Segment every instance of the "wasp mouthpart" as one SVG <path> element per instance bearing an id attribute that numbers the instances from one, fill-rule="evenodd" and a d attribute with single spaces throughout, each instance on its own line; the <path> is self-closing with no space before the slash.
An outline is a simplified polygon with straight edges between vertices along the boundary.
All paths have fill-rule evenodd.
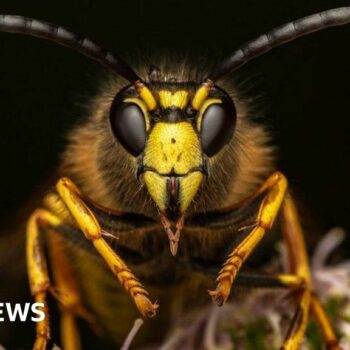
<path id="1" fill-rule="evenodd" d="M 167 218 L 173 221 L 177 221 L 184 214 L 191 203 L 199 188 L 204 178 L 204 174 L 196 169 L 183 175 L 175 174 L 170 174 L 162 175 L 153 170 L 148 170 L 143 173 L 143 179 L 149 193 L 159 209 Z"/>
<path id="2" fill-rule="evenodd" d="M 171 227 L 171 223 L 169 220 L 165 215 L 161 214 L 161 222 L 163 226 L 166 233 L 167 233 L 169 240 L 169 244 L 171 253 L 174 257 L 177 253 L 178 247 L 178 243 L 180 239 L 180 237 L 181 231 L 184 226 L 184 215 L 182 215 L 175 225 L 176 230 L 175 233 L 173 231 Z"/>
<path id="3" fill-rule="evenodd" d="M 167 217 L 173 220 L 179 217 L 180 207 L 179 194 L 180 196 L 180 182 L 179 177 L 175 176 L 171 176 L 167 178 L 167 194 L 166 213 Z"/>

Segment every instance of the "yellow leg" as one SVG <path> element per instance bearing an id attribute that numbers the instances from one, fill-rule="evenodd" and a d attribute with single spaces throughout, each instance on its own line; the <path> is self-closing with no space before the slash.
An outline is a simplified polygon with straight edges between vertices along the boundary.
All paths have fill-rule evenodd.
<path id="1" fill-rule="evenodd" d="M 293 273 L 304 278 L 310 284 L 310 276 L 309 265 L 306 248 L 303 236 L 304 237 L 297 212 L 296 207 L 290 195 L 288 194 L 285 199 L 283 204 L 282 211 L 282 230 L 283 236 L 287 246 L 290 270 Z"/>
<path id="2" fill-rule="evenodd" d="M 65 350 L 81 350 L 81 343 L 75 316 L 73 313 L 63 309 L 61 313 L 61 332 L 62 348 Z"/>
<path id="3" fill-rule="evenodd" d="M 335 334 L 326 314 L 316 295 L 312 293 L 312 287 L 306 248 L 303 236 L 304 237 L 300 223 L 296 207 L 291 196 L 287 195 L 284 202 L 282 214 L 282 230 L 287 246 L 289 259 L 290 271 L 305 280 L 305 287 L 298 297 L 297 312 L 298 317 L 295 317 L 292 324 L 285 341 L 283 348 L 289 350 L 298 349 L 304 335 L 307 325 L 309 310 L 312 312 L 319 326 L 326 343 L 328 349 L 336 350 L 340 349 L 337 342 Z"/>
<path id="4" fill-rule="evenodd" d="M 252 232 L 232 251 L 220 272 L 217 280 L 218 284 L 216 290 L 209 292 L 216 304 L 221 305 L 226 302 L 231 290 L 232 285 L 237 274 L 243 263 L 247 258 L 265 234 L 266 230 L 271 227 L 283 200 L 287 185 L 287 181 L 281 173 L 274 173 L 254 196 L 266 191 L 266 196 L 263 200 L 258 213 L 256 225 Z"/>
<path id="5" fill-rule="evenodd" d="M 148 294 L 142 285 L 129 269 L 125 263 L 112 249 L 103 238 L 100 226 L 92 212 L 85 204 L 82 199 L 79 191 L 73 183 L 68 178 L 61 178 L 57 184 L 57 190 L 62 200 L 77 223 L 79 227 L 84 234 L 92 243 L 102 257 L 128 293 L 129 293 L 142 315 L 146 317 L 150 317 L 154 316 L 158 307 L 156 303 L 152 304 L 148 298 Z"/>
<path id="6" fill-rule="evenodd" d="M 61 216 L 67 217 L 66 213 L 56 211 L 58 202 L 46 199 L 46 203 L 52 211 L 57 212 L 57 216 L 46 209 L 37 209 L 30 217 L 27 227 L 27 265 L 31 291 L 35 301 L 44 304 L 45 319 L 37 323 L 34 350 L 44 350 L 50 337 L 49 315 L 46 302 L 46 293 L 50 290 L 59 301 L 61 305 L 62 313 L 61 328 L 62 326 L 63 345 L 65 350 L 77 350 L 81 346 L 75 319 L 76 315 L 88 321 L 94 329 L 99 330 L 95 322 L 82 306 L 79 291 L 63 251 L 60 247 L 60 239 L 56 236 L 50 236 L 49 240 L 53 272 L 57 286 L 57 293 L 51 286 L 44 254 L 40 237 L 40 229 L 45 227 L 51 229 L 63 224 Z M 146 316 L 154 316 L 157 306 L 150 303 L 147 297 L 147 292 L 130 271 L 125 264 L 103 239 L 101 235 L 99 225 L 87 207 L 75 196 L 79 192 L 73 193 L 66 188 L 66 183 L 63 178 L 58 184 L 58 189 L 66 200 L 66 204 L 75 219 L 79 217 L 80 228 L 85 230 L 84 233 L 89 237 L 96 248 L 107 262 L 122 284 L 132 297 L 142 314 Z M 48 203 L 56 203 L 56 206 L 48 205 Z M 75 197 L 79 204 L 75 206 Z"/>
<path id="7" fill-rule="evenodd" d="M 305 288 L 305 283 L 304 279 L 294 274 L 273 274 L 273 275 L 261 273 L 251 272 L 244 271 L 239 273 L 236 278 L 235 283 L 240 286 L 245 286 L 259 288 L 277 288 L 289 289 L 295 291 L 299 291 Z"/>
<path id="8" fill-rule="evenodd" d="M 62 345 L 64 350 L 77 350 L 81 349 L 79 333 L 76 321 L 76 317 L 80 317 L 86 320 L 92 328 L 96 330 L 96 323 L 91 314 L 83 307 L 80 292 L 72 271 L 70 264 L 65 253 L 61 238 L 57 234 L 49 236 L 49 245 L 50 257 L 56 292 L 56 298 L 60 301 L 61 317 L 61 331 Z"/>
<path id="9" fill-rule="evenodd" d="M 33 349 L 36 350 L 44 350 L 50 337 L 49 315 L 46 300 L 46 296 L 50 286 L 50 282 L 47 270 L 46 260 L 44 254 L 42 244 L 40 238 L 40 228 L 48 224 L 52 226 L 59 225 L 60 220 L 46 210 L 38 209 L 30 216 L 27 226 L 27 243 L 26 248 L 28 273 L 31 292 L 36 302 L 44 304 L 45 319 L 36 324 L 36 340 Z"/>
<path id="10" fill-rule="evenodd" d="M 232 251 L 220 272 L 217 280 L 218 284 L 216 290 L 209 292 L 216 304 L 221 305 L 226 302 L 237 274 L 243 263 L 263 237 L 266 232 L 272 225 L 282 203 L 283 203 L 282 227 L 284 238 L 287 244 L 291 269 L 290 273 L 296 277 L 294 278 L 289 275 L 282 275 L 276 279 L 290 287 L 300 287 L 300 291 L 296 294 L 297 302 L 297 309 L 290 328 L 283 345 L 281 349 L 290 350 L 298 350 L 304 336 L 309 316 L 310 307 L 321 329 L 322 333 L 329 348 L 334 350 L 339 349 L 336 340 L 333 330 L 320 304 L 316 298 L 312 296 L 312 290 L 310 274 L 307 255 L 302 231 L 295 206 L 290 196 L 285 196 L 287 186 L 287 182 L 284 176 L 279 173 L 274 173 L 256 193 L 239 205 L 244 205 L 262 193 L 267 193 L 261 204 L 257 218 L 256 226 L 240 244 Z M 228 209 L 229 210 L 235 208 L 236 206 Z"/>
<path id="11" fill-rule="evenodd" d="M 318 324 L 322 334 L 325 340 L 327 350 L 341 350 L 336 337 L 335 333 L 327 316 L 317 296 L 313 293 L 311 303 L 311 311 L 316 320 Z"/>
<path id="12" fill-rule="evenodd" d="M 290 195 L 287 195 L 284 202 L 282 210 L 282 232 L 287 245 L 290 269 L 290 272 L 295 274 L 305 280 L 305 287 L 297 296 L 297 309 L 291 325 L 282 348 L 288 350 L 299 349 L 301 343 L 305 333 L 309 316 L 309 311 L 311 300 L 311 283 L 309 267 L 306 248 L 304 242 L 302 229 L 299 220 L 296 208 Z"/>

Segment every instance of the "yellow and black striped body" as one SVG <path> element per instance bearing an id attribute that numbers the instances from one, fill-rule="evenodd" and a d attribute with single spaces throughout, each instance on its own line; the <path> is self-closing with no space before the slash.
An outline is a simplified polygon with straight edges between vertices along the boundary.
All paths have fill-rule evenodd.
<path id="1" fill-rule="evenodd" d="M 314 292 L 303 235 L 294 201 L 287 189 L 288 183 L 284 175 L 275 171 L 273 151 L 264 127 L 254 122 L 248 105 L 224 79 L 245 63 L 279 45 L 315 31 L 349 22 L 350 8 L 346 7 L 319 13 L 281 26 L 248 43 L 210 71 L 200 71 L 182 62 L 160 62 L 153 72 L 138 70 L 138 74 L 126 63 L 90 40 L 52 24 L 20 16 L 2 15 L 0 30 L 37 36 L 74 49 L 119 74 L 130 83 L 112 77 L 88 107 L 86 118 L 71 131 L 58 173 L 56 188 L 45 197 L 41 207 L 34 209 L 28 220 L 26 251 L 30 290 L 35 302 L 43 303 L 45 317 L 37 323 L 34 350 L 45 350 L 50 338 L 47 297 L 50 292 L 61 303 L 63 347 L 69 350 L 80 349 L 76 316 L 86 320 L 97 336 L 112 343 L 111 348 L 120 346 L 139 313 L 145 317 L 154 317 L 161 305 L 157 318 L 147 321 L 134 345 L 141 346 L 161 342 L 173 322 L 209 302 L 207 292 L 216 274 L 216 289 L 208 291 L 213 302 L 221 306 L 228 300 L 233 283 L 238 280 L 241 267 L 272 226 L 281 208 L 282 220 L 281 230 L 287 245 L 290 272 L 270 279 L 276 284 L 296 291 L 296 313 L 282 347 L 290 350 L 299 348 L 306 330 L 309 311 L 313 313 L 325 339 L 327 348 L 339 349 L 335 334 Z M 95 349 L 99 345 L 83 343 L 83 349 Z M 42 245 L 46 237 L 46 251 Z M 271 254 L 271 249 L 266 249 L 267 256 Z M 47 269 L 47 254 L 50 258 Z"/>
<path id="2" fill-rule="evenodd" d="M 154 300 L 158 301 L 160 306 L 157 316 L 146 321 L 135 341 L 138 346 L 159 341 L 165 337 L 173 322 L 200 306 L 211 302 L 207 290 L 213 287 L 215 275 L 228 254 L 244 232 L 236 231 L 240 227 L 249 224 L 256 207 L 232 217 L 218 217 L 213 214 L 218 210 L 239 202 L 255 192 L 273 171 L 273 155 L 265 129 L 249 120 L 249 108 L 237 95 L 234 89 L 228 85 L 223 84 L 223 88 L 235 98 L 237 111 L 236 131 L 228 144 L 211 159 L 201 153 L 198 135 L 201 124 L 201 113 L 191 121 L 183 118 L 186 106 L 193 96 L 197 85 L 191 83 L 206 73 L 199 74 L 185 65 L 169 62 L 158 64 L 162 74 L 158 77 L 159 81 L 149 85 L 163 111 L 158 121 L 146 121 L 148 138 L 143 156 L 143 168 L 156 168 L 157 172 L 144 173 L 142 178 L 138 177 L 139 159 L 130 155 L 113 137 L 109 121 L 109 111 L 116 92 L 124 88 L 124 82 L 113 79 L 106 84 L 87 108 L 88 116 L 70 132 L 66 149 L 63 154 L 62 161 L 52 185 L 62 176 L 68 177 L 76 184 L 83 196 L 92 199 L 96 206 L 88 202 L 103 230 L 114 237 L 106 236 L 108 242 L 143 284 Z M 52 234 L 62 237 L 58 252 L 67 257 L 85 307 L 99 324 L 96 336 L 118 345 L 122 343 L 139 313 L 133 302 L 102 259 L 96 253 L 91 244 L 78 229 L 74 221 L 65 214 L 62 218 L 65 223 L 56 233 L 51 229 L 45 236 L 49 241 Z M 183 194 L 179 193 L 186 217 L 176 257 L 169 252 L 169 240 L 158 218 L 168 180 L 165 176 L 160 178 L 160 183 L 146 178 L 170 173 L 178 175 L 182 182 Z M 97 206 L 128 214 L 116 218 L 107 216 Z M 203 103 L 204 108 L 216 101 L 211 97 Z M 83 333 L 81 337 L 84 345 L 83 349 L 89 349 L 89 344 L 84 344 L 84 339 L 89 336 Z M 206 162 L 206 176 L 198 171 Z M 52 210 L 46 197 L 42 206 Z M 132 100 L 143 108 L 142 101 Z M 131 99 L 136 96 L 124 96 Z"/>
<path id="3" fill-rule="evenodd" d="M 156 317 L 146 321 L 135 341 L 135 345 L 145 345 L 162 341 L 166 336 L 172 324 L 202 306 L 211 303 L 207 290 L 212 286 L 214 277 L 229 251 L 242 239 L 249 230 L 238 231 L 238 228 L 251 224 L 254 220 L 261 197 L 246 208 L 229 214 L 219 214 L 215 212 L 190 217 L 182 233 L 182 237 L 177 256 L 172 256 L 168 248 L 168 240 L 163 228 L 155 221 L 145 216 L 128 214 L 121 216 L 107 215 L 91 203 L 89 205 L 104 230 L 116 238 L 107 238 L 109 243 L 139 278 L 152 296 L 160 303 L 161 307 Z M 139 317 L 139 312 L 130 298 L 119 284 L 104 262 L 95 251 L 92 245 L 79 231 L 64 212 L 65 222 L 55 234 L 60 236 L 62 244 L 60 253 L 67 256 L 83 299 L 84 307 L 92 314 L 100 328 L 100 336 L 119 346 L 123 341 L 135 319 Z"/>
<path id="4" fill-rule="evenodd" d="M 148 83 L 162 110 L 157 121 L 146 120 L 148 139 L 143 156 L 144 175 L 142 182 L 137 176 L 140 165 L 138 161 L 124 150 L 111 135 L 109 120 L 109 111 L 115 92 L 123 88 L 122 82 L 113 80 L 106 85 L 90 106 L 88 119 L 70 133 L 69 143 L 64 154 L 60 174 L 69 178 L 77 185 L 83 195 L 104 207 L 132 214 L 111 225 L 105 225 L 112 220 L 95 211 L 97 218 L 105 231 L 118 238 L 114 239 L 106 238 L 145 286 L 155 300 L 161 304 L 158 316 L 146 323 L 137 339 L 140 343 L 154 337 L 159 338 L 164 337 L 168 327 L 175 318 L 201 304 L 211 302 L 206 293 L 214 279 L 211 273 L 206 276 L 196 270 L 195 265 L 214 265 L 217 269 L 240 235 L 235 230 L 240 223 L 216 223 L 211 226 L 199 214 L 217 210 L 241 201 L 255 191 L 273 171 L 273 157 L 266 133 L 262 127 L 251 122 L 248 118 L 249 108 L 238 98 L 234 89 L 229 86 L 222 86 L 236 99 L 237 117 L 236 130 L 233 137 L 221 152 L 210 158 L 202 157 L 198 135 L 202 116 L 192 120 L 184 119 L 184 110 L 193 96 L 197 86 L 191 82 L 202 75 L 182 63 L 164 62 L 159 64 L 160 74 L 157 81 Z M 66 230 L 64 237 L 67 254 L 70 258 L 87 307 L 115 342 L 120 343 L 139 314 L 132 302 L 99 257 L 92 251 L 90 242 L 84 242 L 84 237 Z M 163 197 L 168 183 L 165 174 L 185 175 L 193 168 L 188 177 L 181 177 L 183 193 L 181 202 L 187 218 L 181 235 L 177 257 L 170 255 L 168 238 L 160 224 L 158 211 L 164 209 L 161 204 L 166 202 Z M 123 99 L 132 99 L 143 111 L 147 108 L 142 101 L 126 94 Z M 202 167 L 204 160 L 209 171 L 205 179 L 196 169 Z M 204 109 L 214 101 L 211 96 L 203 103 Z M 186 182 L 191 176 L 190 185 L 186 187 Z M 156 171 L 146 171 L 156 167 Z"/>

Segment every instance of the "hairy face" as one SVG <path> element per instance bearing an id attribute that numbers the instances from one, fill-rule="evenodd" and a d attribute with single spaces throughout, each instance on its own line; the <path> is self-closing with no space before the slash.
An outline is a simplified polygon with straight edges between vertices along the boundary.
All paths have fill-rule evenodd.
<path id="1" fill-rule="evenodd" d="M 98 96 L 90 109 L 90 117 L 83 128 L 79 126 L 79 133 L 73 132 L 72 142 L 67 151 L 70 155 L 64 164 L 65 170 L 74 178 L 79 179 L 83 190 L 102 204 L 114 208 L 154 215 L 160 212 L 170 219 L 177 220 L 181 215 L 218 208 L 241 199 L 258 185 L 271 166 L 271 155 L 270 148 L 266 146 L 266 138 L 263 129 L 251 123 L 247 117 L 246 106 L 231 93 L 230 87 L 214 87 L 201 103 L 197 110 L 193 109 L 192 102 L 199 85 L 188 77 L 175 81 L 164 74 L 148 84 L 156 103 L 156 108 L 150 110 L 133 86 L 123 86 L 118 82 L 113 82 Z M 81 161 L 83 152 L 85 161 Z"/>
<path id="2" fill-rule="evenodd" d="M 207 174 L 207 160 L 214 156 L 230 141 L 234 132 L 236 121 L 236 109 L 231 99 L 223 90 L 216 88 L 204 99 L 196 111 L 192 106 L 193 96 L 198 87 L 195 83 L 157 83 L 149 84 L 156 103 L 154 108 L 150 109 L 145 101 L 139 97 L 137 92 L 133 86 L 122 89 L 115 97 L 110 110 L 110 124 L 113 135 L 128 153 L 135 158 L 138 169 L 137 173 L 139 180 L 144 183 L 149 194 L 160 211 L 169 218 L 176 219 L 185 213 L 205 179 Z"/>

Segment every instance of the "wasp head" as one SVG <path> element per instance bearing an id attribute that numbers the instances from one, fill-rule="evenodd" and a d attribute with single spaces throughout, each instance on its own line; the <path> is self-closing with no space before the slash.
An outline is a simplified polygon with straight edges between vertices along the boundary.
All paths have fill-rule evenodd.
<path id="1" fill-rule="evenodd" d="M 117 95 L 112 105 L 110 116 L 112 130 L 115 136 L 128 152 L 138 159 L 138 178 L 145 183 L 148 192 L 156 204 L 161 213 L 171 220 L 175 220 L 183 216 L 195 197 L 207 174 L 207 159 L 220 151 L 231 138 L 235 127 L 236 113 L 232 100 L 221 90 L 217 88 L 203 101 L 198 109 L 194 109 L 192 101 L 198 85 L 191 83 L 154 83 L 150 86 L 152 97 L 155 102 L 142 99 L 134 87 L 127 88 Z"/>

